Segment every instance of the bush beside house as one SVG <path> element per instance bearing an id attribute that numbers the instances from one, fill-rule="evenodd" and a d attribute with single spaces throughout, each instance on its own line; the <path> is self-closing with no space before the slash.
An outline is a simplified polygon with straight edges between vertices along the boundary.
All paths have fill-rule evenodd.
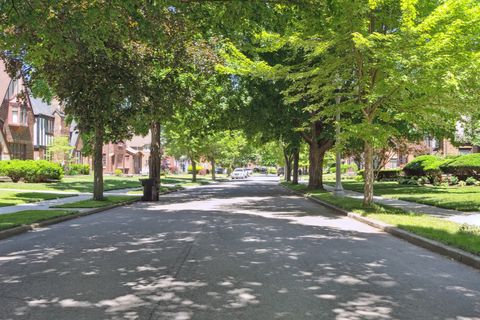
<path id="1" fill-rule="evenodd" d="M 0 162 L 0 176 L 7 176 L 14 182 L 18 182 L 21 180 L 32 183 L 45 182 L 62 179 L 64 172 L 63 168 L 59 164 L 43 160 L 5 160 Z"/>
<path id="2" fill-rule="evenodd" d="M 462 180 L 464 180 L 470 177 L 480 178 L 480 155 L 478 152 L 473 154 L 469 154 L 458 157 L 445 161 L 440 167 L 444 173 L 453 175 Z"/>
<path id="3" fill-rule="evenodd" d="M 89 175 L 90 173 L 90 166 L 87 164 L 71 164 L 65 170 L 65 174 L 68 175 Z"/>
<path id="4" fill-rule="evenodd" d="M 431 182 L 437 177 L 441 176 L 442 172 L 440 166 L 445 163 L 446 160 L 436 156 L 432 155 L 424 155 L 416 158 L 407 164 L 403 169 L 407 177 L 417 177 L 424 176 L 429 178 Z"/>

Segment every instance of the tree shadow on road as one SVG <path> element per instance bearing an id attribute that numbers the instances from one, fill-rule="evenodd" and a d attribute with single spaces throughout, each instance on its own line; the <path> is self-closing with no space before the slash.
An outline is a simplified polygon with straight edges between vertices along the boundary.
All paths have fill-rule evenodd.
<path id="1" fill-rule="evenodd" d="M 450 277 L 451 272 L 462 266 L 378 232 L 361 232 L 328 227 L 303 225 L 287 218 L 272 218 L 249 214 L 232 214 L 226 210 L 146 210 L 141 206 L 132 206 L 124 209 L 87 217 L 28 234 L 3 242 L 0 251 L 0 319 L 308 319 L 451 319 L 455 318 L 474 319 L 480 298 L 478 273 L 467 272 L 462 280 Z M 450 304 L 443 304 L 438 301 L 456 301 Z"/>

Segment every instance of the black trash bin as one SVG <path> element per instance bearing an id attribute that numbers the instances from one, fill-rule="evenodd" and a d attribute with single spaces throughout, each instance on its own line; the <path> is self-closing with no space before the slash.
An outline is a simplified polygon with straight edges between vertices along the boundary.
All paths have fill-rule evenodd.
<path id="1" fill-rule="evenodd" d="M 148 179 L 139 179 L 142 184 L 143 188 L 143 194 L 142 201 L 155 201 L 154 196 L 153 187 L 154 189 L 154 179 L 150 178 L 146 178 Z"/>

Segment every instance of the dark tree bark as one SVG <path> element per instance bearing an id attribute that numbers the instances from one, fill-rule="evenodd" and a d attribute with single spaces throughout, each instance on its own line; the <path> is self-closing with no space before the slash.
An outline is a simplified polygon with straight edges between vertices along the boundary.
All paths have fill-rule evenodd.
<path id="1" fill-rule="evenodd" d="M 216 167 L 215 159 L 212 159 L 211 162 L 211 168 L 212 166 L 211 172 L 212 180 L 215 181 L 216 179 L 216 175 L 215 171 Z"/>
<path id="2" fill-rule="evenodd" d="M 149 178 L 153 179 L 154 183 L 152 194 L 152 201 L 159 201 L 159 193 L 161 181 L 161 125 L 159 121 L 155 121 L 151 123 L 151 142 L 149 164 Z"/>
<path id="3" fill-rule="evenodd" d="M 315 189 L 323 189 L 323 165 L 325 153 L 332 147 L 334 143 L 333 139 L 327 137 L 323 138 L 319 138 L 324 130 L 324 127 L 321 121 L 317 121 L 311 125 L 311 136 L 304 136 L 304 140 L 309 144 L 309 179 L 308 188 Z"/>
<path id="4" fill-rule="evenodd" d="M 197 171 L 196 169 L 197 165 L 195 160 L 193 159 L 191 159 L 192 169 L 192 182 L 196 182 L 197 180 Z"/>
<path id="5" fill-rule="evenodd" d="M 293 179 L 292 183 L 294 184 L 298 184 L 299 172 L 299 149 L 297 148 L 295 148 L 293 154 Z"/>
<path id="6" fill-rule="evenodd" d="M 287 148 L 283 148 L 283 151 L 285 160 L 284 177 L 287 182 L 291 182 L 292 161 L 292 154 L 290 153 L 289 152 Z"/>
<path id="7" fill-rule="evenodd" d="M 103 182 L 103 149 L 104 137 L 103 126 L 97 125 L 95 132 L 94 140 L 93 161 L 94 181 L 93 200 L 103 200 L 104 185 Z"/>
<path id="8" fill-rule="evenodd" d="M 363 206 L 370 206 L 373 202 L 373 192 L 374 176 L 373 159 L 374 151 L 372 146 L 369 142 L 365 142 L 364 151 L 365 161 L 364 180 L 365 178 L 364 191 L 364 195 Z"/>

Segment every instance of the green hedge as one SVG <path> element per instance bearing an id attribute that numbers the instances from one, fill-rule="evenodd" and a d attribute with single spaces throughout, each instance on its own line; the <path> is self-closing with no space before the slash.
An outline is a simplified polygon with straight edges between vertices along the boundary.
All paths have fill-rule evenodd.
<path id="1" fill-rule="evenodd" d="M 377 177 L 377 181 L 382 181 L 397 180 L 401 177 L 403 172 L 402 169 L 398 168 L 399 169 L 383 169 L 379 172 Z M 364 177 L 364 170 L 362 169 L 357 172 L 357 174 L 363 177 Z"/>
<path id="2" fill-rule="evenodd" d="M 0 176 L 7 176 L 12 179 L 13 182 L 17 182 L 21 180 L 28 182 L 45 182 L 53 180 L 59 180 L 64 176 L 63 168 L 58 164 L 43 160 L 5 160 L 0 162 Z"/>
<path id="3" fill-rule="evenodd" d="M 427 176 L 433 179 L 433 178 L 442 174 L 440 167 L 445 161 L 449 161 L 433 155 L 423 155 L 416 158 L 407 164 L 403 169 L 405 175 L 409 177 L 414 176 Z"/>
<path id="4" fill-rule="evenodd" d="M 90 173 L 90 166 L 87 164 L 73 164 L 69 165 L 65 172 L 66 175 L 89 175 Z"/>
<path id="5" fill-rule="evenodd" d="M 444 173 L 449 174 L 456 176 L 461 179 L 465 179 L 469 177 L 474 177 L 476 178 L 480 177 L 480 153 L 474 153 L 461 156 L 445 161 L 440 167 Z"/>
<path id="6" fill-rule="evenodd" d="M 403 172 L 402 169 L 383 169 L 385 170 L 380 170 L 379 174 L 378 172 L 377 180 L 380 181 L 396 180 L 400 178 L 401 177 Z"/>
<path id="7" fill-rule="evenodd" d="M 358 166 L 354 163 L 350 164 L 341 164 L 340 169 L 341 167 L 341 173 L 344 174 L 350 169 L 354 172 L 356 173 L 358 170 Z M 337 167 L 333 166 L 329 168 L 329 173 L 336 173 L 336 168 Z"/>

